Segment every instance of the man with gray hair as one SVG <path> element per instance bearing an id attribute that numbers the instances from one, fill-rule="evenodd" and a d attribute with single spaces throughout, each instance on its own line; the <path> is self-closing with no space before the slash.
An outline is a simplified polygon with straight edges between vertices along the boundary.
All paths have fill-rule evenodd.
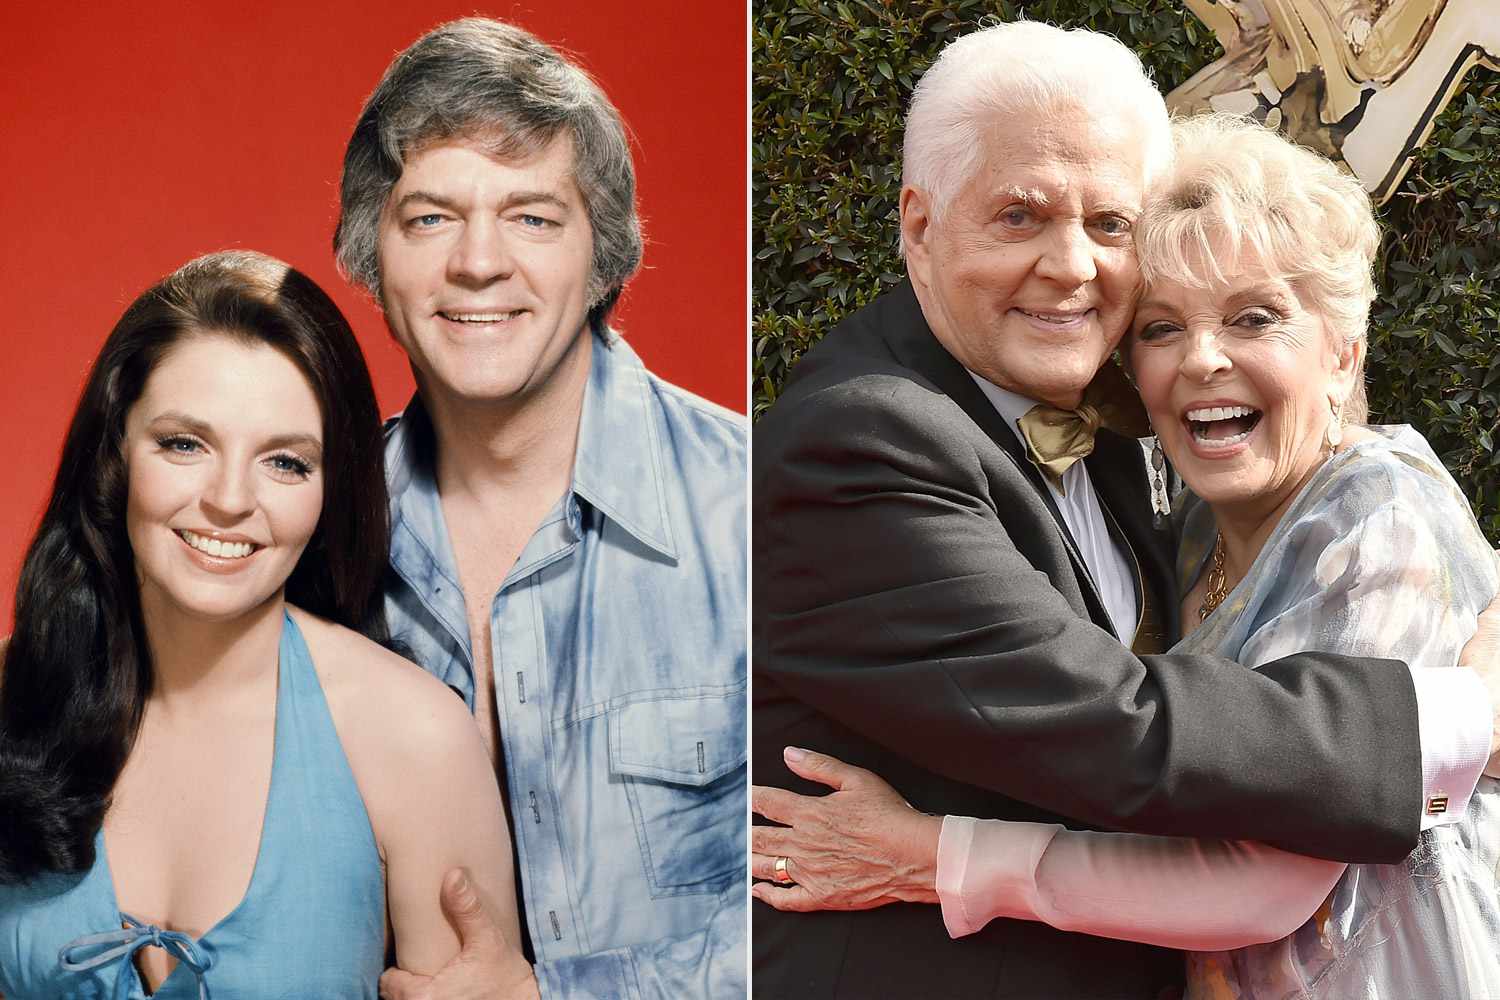
<path id="1" fill-rule="evenodd" d="M 763 997 L 1129 997 L 1175 996 L 1184 975 L 1176 953 L 1000 919 L 955 940 L 933 906 L 945 881 L 937 828 L 919 813 L 1018 819 L 1163 834 L 1263 840 L 1298 853 L 1351 861 L 1398 862 L 1414 848 L 1419 830 L 1460 815 L 1494 746 L 1493 677 L 1462 669 L 1412 672 L 1398 662 L 1301 653 L 1251 670 L 1212 655 L 1161 654 L 1179 632 L 1170 530 L 1151 516 L 1145 461 L 1137 441 L 1101 428 L 1115 347 L 1132 319 L 1139 283 L 1131 231 L 1152 178 L 1171 158 L 1165 105 L 1133 53 L 1106 36 L 1022 22 L 995 26 L 952 42 L 919 83 L 907 120 L 899 224 L 909 280 L 846 320 L 805 357 L 756 431 L 754 454 L 754 769 L 757 812 L 795 827 L 816 823 L 817 808 L 786 788 L 814 795 L 853 777 L 808 747 L 867 768 L 891 782 L 916 810 L 907 836 L 934 865 L 916 870 L 872 858 L 882 884 L 840 894 L 839 858 L 797 854 L 792 832 L 761 825 L 752 834 L 758 904 L 754 908 L 754 992 Z"/>
<path id="2" fill-rule="evenodd" d="M 389 427 L 386 457 L 392 540 L 386 608 L 393 637 L 468 703 L 496 765 L 512 823 L 525 942 L 503 942 L 462 871 L 448 873 L 441 898 L 463 941 L 462 953 L 432 978 L 390 969 L 380 984 L 386 997 L 729 997 L 744 993 L 745 625 L 744 427 L 742 418 L 654 377 L 607 324 L 611 309 L 642 257 L 633 165 L 619 113 L 587 74 L 528 33 L 500 22 L 469 18 L 441 26 L 396 56 L 356 123 L 345 157 L 335 250 L 346 275 L 378 298 L 391 333 L 408 355 L 419 391 Z"/>

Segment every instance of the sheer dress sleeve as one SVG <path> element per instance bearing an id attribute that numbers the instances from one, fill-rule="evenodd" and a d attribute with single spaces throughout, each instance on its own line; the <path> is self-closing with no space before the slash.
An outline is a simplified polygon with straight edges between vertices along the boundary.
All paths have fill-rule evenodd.
<path id="1" fill-rule="evenodd" d="M 1203 628 L 1223 632 L 1227 645 L 1219 650 L 1250 668 L 1298 651 L 1312 650 L 1403 659 L 1415 669 L 1451 667 L 1496 588 L 1494 559 L 1463 499 L 1444 481 L 1407 462 L 1354 456 L 1324 483 L 1315 480 L 1289 511 L 1245 580 Z M 945 923 L 952 937 L 972 933 L 996 917 L 1036 920 L 1071 931 L 1196 951 L 1221 950 L 1284 938 L 1314 914 L 1345 870 L 1344 864 L 1296 855 L 1260 843 L 1067 830 L 1061 826 L 947 817 L 939 845 L 938 888 Z M 1339 719 L 1329 719 L 1328 740 L 1340 740 Z M 1224 612 L 1240 617 L 1233 627 L 1213 618 Z"/>

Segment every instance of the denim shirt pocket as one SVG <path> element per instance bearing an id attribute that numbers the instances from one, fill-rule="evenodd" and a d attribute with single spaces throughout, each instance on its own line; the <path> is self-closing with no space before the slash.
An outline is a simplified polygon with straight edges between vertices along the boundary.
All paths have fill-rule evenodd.
<path id="1" fill-rule="evenodd" d="M 744 837 L 746 781 L 745 695 L 743 685 L 728 688 L 655 691 L 622 701 L 609 710 L 609 754 L 611 774 L 625 786 L 646 874 L 653 896 L 721 892 L 742 874 L 745 864 Z"/>

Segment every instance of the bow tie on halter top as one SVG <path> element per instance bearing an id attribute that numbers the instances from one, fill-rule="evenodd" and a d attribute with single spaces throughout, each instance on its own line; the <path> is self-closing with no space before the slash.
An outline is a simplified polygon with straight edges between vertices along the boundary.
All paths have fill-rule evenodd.
<path id="1" fill-rule="evenodd" d="M 122 914 L 126 926 L 120 929 L 83 936 L 63 947 L 59 961 L 66 971 L 86 971 L 118 963 L 111 1000 L 125 1000 L 135 979 L 133 960 L 136 953 L 145 947 L 153 945 L 165 950 L 191 971 L 197 980 L 199 1000 L 209 1000 L 210 996 L 205 976 L 213 964 L 212 957 L 200 951 L 193 940 L 185 934 L 142 923 L 127 915 Z"/>

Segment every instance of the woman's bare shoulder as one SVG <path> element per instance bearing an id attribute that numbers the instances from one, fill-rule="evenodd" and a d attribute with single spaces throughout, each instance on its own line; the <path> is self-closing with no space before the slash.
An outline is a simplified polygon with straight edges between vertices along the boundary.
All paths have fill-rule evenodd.
<path id="1" fill-rule="evenodd" d="M 464 702 L 441 682 L 416 665 L 352 631 L 295 608 L 291 611 L 307 643 L 341 744 L 367 812 L 392 888 L 392 913 L 397 919 L 398 947 L 411 947 L 410 933 L 402 945 L 403 925 L 410 920 L 411 896 L 421 897 L 416 909 L 444 927 L 436 906 L 436 887 L 445 868 L 460 863 L 485 872 L 484 884 L 501 886 L 509 894 L 508 865 L 498 875 L 483 868 L 489 856 L 510 857 L 495 775 L 477 727 Z M 447 930 L 438 935 L 447 947 Z M 477 837 L 482 849 L 469 843 Z"/>
<path id="2" fill-rule="evenodd" d="M 290 609 L 305 639 L 346 753 L 368 742 L 396 752 L 415 751 L 430 754 L 451 745 L 453 727 L 460 723 L 475 729 L 466 705 L 456 694 L 421 667 L 352 630 L 297 608 Z"/>

